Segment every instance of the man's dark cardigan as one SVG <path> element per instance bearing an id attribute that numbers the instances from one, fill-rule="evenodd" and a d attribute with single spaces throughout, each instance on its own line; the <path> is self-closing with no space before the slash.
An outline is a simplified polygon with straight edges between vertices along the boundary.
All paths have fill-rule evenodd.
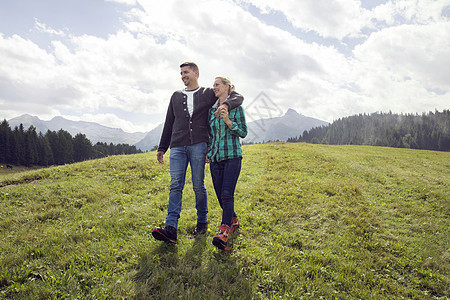
<path id="1" fill-rule="evenodd" d="M 215 95 L 213 89 L 200 87 L 198 91 L 194 93 L 194 98 L 193 105 L 194 107 L 192 116 L 190 116 L 187 105 L 187 96 L 181 90 L 174 92 L 171 98 L 167 112 L 164 126 L 159 145 L 158 151 L 166 152 L 169 147 L 174 147 L 187 146 L 202 142 L 208 142 L 209 138 L 208 127 L 208 111 L 217 100 Z M 243 96 L 233 91 L 224 103 L 228 104 L 230 110 L 242 104 L 243 100 Z"/>

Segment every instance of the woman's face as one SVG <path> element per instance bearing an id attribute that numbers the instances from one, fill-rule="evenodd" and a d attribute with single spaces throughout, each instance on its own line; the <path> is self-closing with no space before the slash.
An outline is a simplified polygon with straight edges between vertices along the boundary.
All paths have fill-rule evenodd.
<path id="1" fill-rule="evenodd" d="M 228 96 L 228 85 L 225 85 L 222 81 L 222 80 L 218 78 L 214 81 L 213 88 L 214 92 L 216 97 L 219 98 L 222 96 Z"/>

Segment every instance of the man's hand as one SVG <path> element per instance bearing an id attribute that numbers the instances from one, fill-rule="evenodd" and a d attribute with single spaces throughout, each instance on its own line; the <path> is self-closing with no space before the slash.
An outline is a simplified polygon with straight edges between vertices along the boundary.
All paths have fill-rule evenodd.
<path id="1" fill-rule="evenodd" d="M 165 151 L 158 151 L 157 154 L 157 159 L 159 163 L 164 163 L 164 158 L 163 160 L 164 152 Z"/>
<path id="2" fill-rule="evenodd" d="M 211 161 L 208 155 L 206 155 L 205 162 L 206 163 L 211 163 Z"/>

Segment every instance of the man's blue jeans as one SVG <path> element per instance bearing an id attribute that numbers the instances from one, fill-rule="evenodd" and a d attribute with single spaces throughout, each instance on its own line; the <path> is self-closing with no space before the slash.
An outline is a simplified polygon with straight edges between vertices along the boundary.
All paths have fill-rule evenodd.
<path id="1" fill-rule="evenodd" d="M 177 228 L 182 206 L 182 194 L 185 183 L 186 171 L 189 162 L 191 168 L 192 180 L 196 203 L 197 215 L 197 222 L 206 223 L 208 210 L 207 203 L 207 195 L 206 188 L 204 184 L 205 168 L 205 163 L 207 144 L 205 143 L 200 143 L 189 146 L 173 147 L 170 151 L 170 169 L 171 181 L 169 197 L 168 212 L 165 225 Z"/>

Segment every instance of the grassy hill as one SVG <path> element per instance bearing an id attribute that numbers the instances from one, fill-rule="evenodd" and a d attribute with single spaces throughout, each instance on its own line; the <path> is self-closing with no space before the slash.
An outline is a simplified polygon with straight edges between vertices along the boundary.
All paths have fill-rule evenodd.
<path id="1" fill-rule="evenodd" d="M 336 146 L 276 143 L 244 146 L 243 168 L 236 192 L 236 207 L 242 226 L 230 239 L 234 250 L 230 253 L 221 253 L 211 243 L 221 219 L 221 210 L 214 194 L 208 168 L 206 182 L 209 196 L 210 226 L 207 236 L 195 239 L 192 234 L 196 220 L 192 184 L 187 180 L 177 245 L 166 245 L 151 238 L 152 229 L 165 223 L 170 176 L 167 162 L 163 165 L 157 164 L 154 153 L 112 157 L 52 168 L 11 173 L 1 169 L 0 181 L 0 298 L 24 299 L 72 298 L 87 299 L 267 299 L 449 299 L 449 267 L 450 153 L 362 146 Z"/>

